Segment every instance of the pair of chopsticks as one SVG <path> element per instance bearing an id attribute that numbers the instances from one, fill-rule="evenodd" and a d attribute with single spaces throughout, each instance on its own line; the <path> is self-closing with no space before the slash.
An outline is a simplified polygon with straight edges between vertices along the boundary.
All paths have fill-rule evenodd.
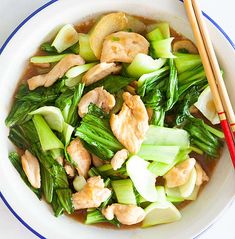
<path id="1" fill-rule="evenodd" d="M 234 142 L 235 132 L 235 117 L 233 109 L 225 86 L 217 59 L 210 38 L 208 31 L 203 18 L 202 13 L 198 5 L 197 0 L 184 0 L 184 3 L 189 20 L 190 21 L 195 38 L 205 71 L 211 91 L 216 109 L 219 116 L 220 121 L 222 129 L 224 133 L 226 142 L 228 147 L 233 164 L 235 169 L 235 146 Z"/>

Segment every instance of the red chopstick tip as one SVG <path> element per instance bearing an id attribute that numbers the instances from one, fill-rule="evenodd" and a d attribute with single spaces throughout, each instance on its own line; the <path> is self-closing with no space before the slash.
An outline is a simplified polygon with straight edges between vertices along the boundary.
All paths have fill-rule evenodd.
<path id="1" fill-rule="evenodd" d="M 220 122 L 224 133 L 226 142 L 229 150 L 230 154 L 233 164 L 233 165 L 235 169 L 235 146 L 232 135 L 230 129 L 229 125 L 227 120 L 221 120 Z"/>

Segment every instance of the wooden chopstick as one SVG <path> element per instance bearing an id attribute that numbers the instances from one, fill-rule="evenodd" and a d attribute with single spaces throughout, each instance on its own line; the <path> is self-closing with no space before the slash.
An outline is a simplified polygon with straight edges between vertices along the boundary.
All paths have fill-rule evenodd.
<path id="1" fill-rule="evenodd" d="M 208 30 L 203 19 L 202 13 L 196 0 L 192 0 L 192 4 L 197 20 L 202 36 L 208 55 L 216 81 L 224 108 L 229 120 L 230 126 L 234 136 L 235 136 L 235 115 L 228 94 L 222 75 L 220 69 L 211 40 L 209 34 Z"/>
<path id="2" fill-rule="evenodd" d="M 225 140 L 228 146 L 228 147 L 233 164 L 233 165 L 235 169 L 235 145 L 233 140 L 233 136 L 228 123 L 222 102 L 220 96 L 216 83 L 216 81 L 209 58 L 203 39 L 199 26 L 195 12 L 191 0 L 184 0 L 184 3 L 187 14 L 192 27 L 193 32 L 195 37 L 198 48 L 202 61 L 208 81 L 211 91 L 216 109 L 220 119 L 221 126 L 225 136 Z"/>

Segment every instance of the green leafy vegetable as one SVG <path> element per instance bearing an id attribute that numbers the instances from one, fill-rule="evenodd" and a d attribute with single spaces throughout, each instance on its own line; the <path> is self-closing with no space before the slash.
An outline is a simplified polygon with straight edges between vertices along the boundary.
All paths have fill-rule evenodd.
<path id="1" fill-rule="evenodd" d="M 56 193 L 54 193 L 52 203 L 51 203 L 54 213 L 55 216 L 57 217 L 63 214 L 64 210 L 63 206 L 62 206 Z"/>
<path id="2" fill-rule="evenodd" d="M 179 53 L 175 52 L 177 53 L 174 53 L 177 58 L 175 58 L 175 62 L 177 70 L 179 73 L 179 74 L 188 70 L 192 70 L 194 68 L 200 65 L 201 65 L 201 59 L 199 55 L 197 54 Z"/>
<path id="3" fill-rule="evenodd" d="M 33 63 L 50 63 L 57 62 L 64 58 L 67 54 L 61 54 L 59 55 L 42 56 L 35 56 L 31 58 L 30 57 L 30 62 Z"/>
<path id="4" fill-rule="evenodd" d="M 177 71 L 175 66 L 174 63 L 173 59 L 170 59 L 170 72 L 169 81 L 166 94 L 167 98 L 166 108 L 165 110 L 167 111 L 171 109 L 177 101 L 178 99 L 178 84 Z"/>
<path id="5" fill-rule="evenodd" d="M 175 58 L 171 51 L 171 44 L 174 38 L 170 37 L 172 38 L 162 39 L 164 40 L 159 40 L 151 42 L 151 46 L 154 52 L 154 55 L 159 58 Z"/>
<path id="6" fill-rule="evenodd" d="M 68 214 L 70 214 L 74 211 L 72 203 L 72 193 L 70 189 L 57 189 L 56 192 L 59 200 L 61 204 Z"/>
<path id="7" fill-rule="evenodd" d="M 191 144 L 194 145 L 200 149 L 208 155 L 216 159 L 219 155 L 219 150 L 222 145 L 221 144 L 218 137 L 214 134 L 212 134 L 208 128 L 202 119 L 200 119 L 192 117 L 188 117 L 185 123 L 184 127 L 185 131 L 186 129 L 190 135 L 191 139 Z M 215 129 L 212 131 L 216 131 Z"/>
<path id="8" fill-rule="evenodd" d="M 76 131 L 75 135 L 79 137 L 84 141 L 86 142 L 85 145 L 88 149 L 89 150 L 100 158 L 107 160 L 108 159 L 112 158 L 115 153 L 119 150 L 123 148 L 122 146 L 114 136 L 110 127 L 108 119 L 106 119 L 102 117 L 97 116 L 97 107 L 93 105 L 94 106 L 89 106 L 89 110 L 87 114 L 82 118 L 81 124 L 76 130 Z"/>
<path id="9" fill-rule="evenodd" d="M 112 181 L 112 186 L 114 191 L 117 198 L 118 203 L 125 204 L 136 204 L 136 200 L 133 188 L 133 184 L 131 180 L 129 179 L 125 179 L 121 180 L 118 180 Z"/>
<path id="10" fill-rule="evenodd" d="M 169 74 L 169 66 L 166 66 L 154 72 L 142 75 L 139 79 L 138 82 L 138 94 L 142 97 L 143 97 L 148 94 L 151 90 L 155 89 L 156 86 L 160 81 L 161 80 Z"/>
<path id="11" fill-rule="evenodd" d="M 34 115 L 33 117 L 33 121 L 36 129 L 38 133 L 40 141 L 42 148 L 44 151 L 53 149 L 62 148 L 63 150 L 64 146 L 62 142 L 61 142 L 49 127 L 46 122 L 41 115 Z"/>
<path id="12" fill-rule="evenodd" d="M 62 90 L 64 86 L 64 83 L 65 82 L 61 81 L 48 88 L 40 87 L 36 89 L 37 90 L 31 91 L 29 90 L 27 85 L 20 85 L 19 90 L 16 95 L 16 100 L 13 105 L 9 114 L 5 121 L 7 127 L 9 127 L 13 126 L 17 124 L 21 124 L 26 122 L 32 118 L 32 115 L 27 114 L 37 109 L 42 106 L 44 106 L 49 104 L 53 104 L 55 100 L 58 96 Z"/>
<path id="13" fill-rule="evenodd" d="M 120 227 L 120 223 L 115 219 L 111 220 L 107 220 L 98 209 L 88 209 L 87 212 L 86 221 L 85 219 L 85 224 L 92 224 L 106 222 L 110 223 L 118 227 Z"/>
<path id="14" fill-rule="evenodd" d="M 43 193 L 47 202 L 50 203 L 52 202 L 53 196 L 53 192 L 54 186 L 53 179 L 51 175 L 44 166 L 41 165 L 40 171 L 41 173 L 41 180 Z"/>
<path id="15" fill-rule="evenodd" d="M 131 78 L 118 75 L 109 75 L 103 79 L 96 82 L 92 84 L 87 87 L 86 88 L 86 92 L 87 92 L 94 89 L 94 88 L 103 86 L 105 90 L 106 90 L 112 94 L 114 93 L 118 93 L 118 92 L 129 84 L 136 79 L 132 78 Z"/>
<path id="16" fill-rule="evenodd" d="M 77 107 L 80 100 L 82 96 L 84 89 L 84 84 L 81 83 L 76 86 L 74 90 L 68 89 L 59 96 L 56 101 L 55 105 L 61 109 L 61 110 L 66 123 L 67 123 L 70 125 L 74 126 L 78 125 L 78 118 Z"/>
<path id="17" fill-rule="evenodd" d="M 58 55 L 58 53 L 55 47 L 50 45 L 52 44 L 48 42 L 46 42 L 44 43 L 40 46 L 40 48 L 43 52 L 44 51 L 48 53 L 57 53 Z"/>

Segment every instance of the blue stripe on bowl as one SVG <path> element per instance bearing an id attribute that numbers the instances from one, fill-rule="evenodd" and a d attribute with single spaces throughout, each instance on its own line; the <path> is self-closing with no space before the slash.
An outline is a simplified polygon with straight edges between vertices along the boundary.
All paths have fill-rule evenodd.
<path id="1" fill-rule="evenodd" d="M 59 0 L 52 0 L 50 1 L 39 8 L 31 14 L 18 25 L 15 29 L 9 36 L 0 49 L 0 56 L 1 54 L 7 45 L 20 28 L 26 23 L 33 17 L 38 13 L 47 7 L 58 1 Z M 30 231 L 39 238 L 42 239 L 46 239 L 46 237 L 42 236 L 40 233 L 35 230 L 20 217 L 14 210 L 7 201 L 7 200 L 0 191 L 0 197 L 3 202 L 6 206 L 16 218 L 19 221 Z M 219 24 L 217 23 L 209 16 L 204 12 L 203 11 L 203 15 L 220 31 L 229 43 L 233 48 L 235 51 L 235 44 L 222 28 L 221 28 Z M 197 237 L 200 235 L 212 226 L 214 224 L 210 225 L 203 231 Z M 179 1 L 183 3 L 183 0 L 179 0 Z"/>

